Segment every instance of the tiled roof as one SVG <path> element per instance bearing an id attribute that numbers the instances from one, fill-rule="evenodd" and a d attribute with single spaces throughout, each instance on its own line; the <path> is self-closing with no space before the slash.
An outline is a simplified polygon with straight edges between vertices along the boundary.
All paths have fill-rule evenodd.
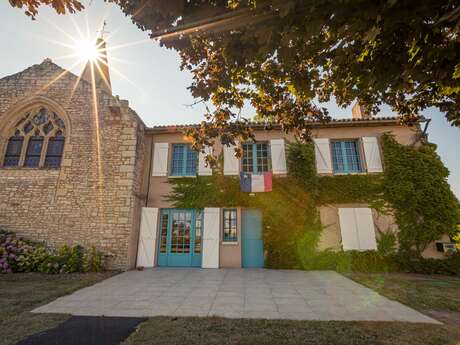
<path id="1" fill-rule="evenodd" d="M 395 116 L 389 116 L 385 117 L 375 117 L 363 119 L 350 118 L 332 119 L 330 122 L 324 123 L 317 121 L 311 121 L 310 124 L 315 127 L 330 127 L 351 126 L 362 125 L 360 126 L 383 124 L 396 124 L 399 122 L 399 118 Z M 147 131 L 158 132 L 172 132 L 179 131 L 183 129 L 197 127 L 201 124 L 196 123 L 194 124 L 186 124 L 164 125 L 157 125 L 147 128 Z M 255 121 L 250 121 L 249 125 L 254 128 L 264 128 L 268 123 Z M 419 122 L 424 122 L 426 119 L 422 116 L 419 117 Z M 281 128 L 281 126 L 274 123 L 273 128 Z"/>

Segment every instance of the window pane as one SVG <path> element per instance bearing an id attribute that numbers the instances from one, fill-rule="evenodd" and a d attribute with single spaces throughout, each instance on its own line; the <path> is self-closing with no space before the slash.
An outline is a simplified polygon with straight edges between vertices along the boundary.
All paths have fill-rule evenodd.
<path id="1" fill-rule="evenodd" d="M 14 136 L 9 139 L 8 143 L 4 160 L 4 165 L 5 167 L 9 167 L 18 166 L 22 148 L 23 142 L 23 137 L 21 136 Z"/>
<path id="2" fill-rule="evenodd" d="M 160 253 L 166 253 L 167 240 L 167 236 L 168 222 L 169 217 L 167 213 L 163 214 L 162 215 L 161 221 L 160 238 Z"/>
<path id="3" fill-rule="evenodd" d="M 243 150 L 242 164 L 242 168 L 243 172 L 253 172 L 253 144 L 243 144 L 242 148 Z"/>
<path id="4" fill-rule="evenodd" d="M 345 157 L 348 169 L 348 171 L 353 172 L 357 172 L 361 171 L 360 166 L 359 154 L 357 142 L 355 141 L 347 141 L 349 142 L 344 142 L 345 153 Z"/>
<path id="5" fill-rule="evenodd" d="M 258 143 L 257 145 L 256 143 L 257 155 L 257 172 L 266 172 L 269 170 L 268 157 L 268 144 L 266 143 Z"/>
<path id="6" fill-rule="evenodd" d="M 341 142 L 337 141 L 333 142 L 332 143 L 332 150 L 333 166 L 334 172 L 344 172 L 345 170 L 343 160 L 341 145 Z"/>
<path id="7" fill-rule="evenodd" d="M 173 145 L 172 163 L 171 174 L 174 176 L 181 176 L 183 172 L 184 162 L 183 158 L 184 154 L 184 150 L 185 146 L 183 145 Z"/>
<path id="8" fill-rule="evenodd" d="M 173 215 L 172 231 L 171 244 L 171 253 L 190 253 L 190 245 L 191 223 L 191 216 L 189 217 L 188 213 L 191 215 L 192 212 L 184 211 L 182 212 L 174 212 Z"/>
<path id="9" fill-rule="evenodd" d="M 226 242 L 237 242 L 238 238 L 237 237 L 237 210 L 235 209 L 224 209 L 223 214 L 224 225 L 223 232 L 223 241 Z"/>
<path id="10" fill-rule="evenodd" d="M 202 212 L 200 211 L 196 211 L 195 226 L 195 245 L 194 252 L 197 253 L 201 253 L 202 241 Z"/>
<path id="11" fill-rule="evenodd" d="M 195 175 L 196 173 L 197 161 L 198 157 L 197 156 L 197 152 L 193 150 L 190 146 L 186 146 L 187 153 L 186 154 L 186 175 L 191 176 Z"/>
<path id="12" fill-rule="evenodd" d="M 64 147 L 64 137 L 60 136 L 56 136 L 58 137 L 50 138 L 48 142 L 47 153 L 45 159 L 45 164 L 44 162 L 45 167 L 57 168 L 60 166 Z"/>
<path id="13" fill-rule="evenodd" d="M 38 167 L 40 159 L 41 152 L 43 144 L 43 137 L 41 136 L 35 136 L 30 138 L 28 145 L 25 159 L 24 164 L 24 166 L 29 167 Z"/>

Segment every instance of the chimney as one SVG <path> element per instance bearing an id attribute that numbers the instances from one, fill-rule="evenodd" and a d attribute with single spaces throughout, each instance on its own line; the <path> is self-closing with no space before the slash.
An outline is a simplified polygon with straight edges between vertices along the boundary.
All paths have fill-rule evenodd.
<path id="1" fill-rule="evenodd" d="M 352 108 L 352 118 L 355 119 L 367 119 L 371 118 L 370 114 L 367 113 L 364 107 L 359 104 L 359 101 L 357 101 Z"/>
<path id="2" fill-rule="evenodd" d="M 92 83 L 92 78 L 91 73 L 94 69 L 94 79 L 96 87 L 104 90 L 110 94 L 112 94 L 110 74 L 107 51 L 106 47 L 106 43 L 102 36 L 96 39 L 96 46 L 99 53 L 98 58 L 93 61 L 88 61 L 83 71 L 82 75 L 82 79 Z"/>

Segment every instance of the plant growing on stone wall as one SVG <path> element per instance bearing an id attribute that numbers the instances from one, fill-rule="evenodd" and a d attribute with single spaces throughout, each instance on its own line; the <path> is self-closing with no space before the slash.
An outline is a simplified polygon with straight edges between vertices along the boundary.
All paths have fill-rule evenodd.
<path id="1" fill-rule="evenodd" d="M 398 237 L 401 251 L 414 254 L 419 257 L 429 243 L 439 239 L 444 234 L 453 234 L 453 230 L 459 219 L 458 201 L 451 190 L 447 180 L 449 173 L 448 169 L 444 166 L 436 152 L 436 146 L 432 144 L 425 144 L 419 147 L 401 145 L 390 135 L 384 135 L 383 140 L 384 163 L 385 167 L 383 188 L 385 198 L 394 210 L 395 217 L 399 228 Z"/>

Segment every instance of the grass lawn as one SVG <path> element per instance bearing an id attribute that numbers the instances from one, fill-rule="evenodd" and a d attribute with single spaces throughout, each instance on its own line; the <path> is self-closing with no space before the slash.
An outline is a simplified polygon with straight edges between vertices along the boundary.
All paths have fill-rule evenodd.
<path id="1" fill-rule="evenodd" d="M 391 322 L 334 322 L 244 319 L 160 317 L 151 318 L 142 324 L 136 332 L 126 339 L 123 345 L 161 345 L 184 344 L 190 345 L 233 344 L 274 344 L 357 345 L 406 345 L 413 344 L 436 345 L 460 345 L 460 323 L 455 324 L 456 320 L 453 316 L 460 311 L 460 278 L 395 274 L 351 274 L 350 278 L 370 287 L 392 299 L 397 300 L 443 321 L 449 321 L 444 325 L 419 324 Z M 53 327 L 68 318 L 68 315 L 46 314 L 33 314 L 29 312 L 33 308 L 80 288 L 97 282 L 108 277 L 110 273 L 98 274 L 54 275 L 28 274 L 0 275 L 0 345 L 9 345 L 31 334 Z M 446 319 L 441 320 L 446 315 L 451 315 Z"/>
<path id="2" fill-rule="evenodd" d="M 460 345 L 460 319 L 455 318 L 460 309 L 460 278 L 404 274 L 350 274 L 348 277 L 375 290 L 381 294 L 419 310 L 447 324 L 443 325 L 420 324 L 391 322 L 336 322 L 273 320 L 236 320 L 217 318 L 173 318 L 163 317 L 151 318 L 140 326 L 137 332 L 132 334 L 122 345 L 134 345 L 211 344 L 293 344 L 338 345 L 348 344 L 359 345 L 363 344 L 396 345 L 422 344 L 427 345 Z"/>
<path id="3" fill-rule="evenodd" d="M 10 345 L 27 336 L 53 327 L 67 319 L 70 316 L 61 314 L 34 314 L 29 311 L 56 298 L 71 293 L 76 290 L 93 284 L 109 277 L 115 273 L 108 272 L 106 273 L 66 274 L 58 275 L 51 275 L 34 273 L 20 274 L 0 274 L 0 345 Z"/>
<path id="4" fill-rule="evenodd" d="M 376 291 L 382 295 L 407 305 L 439 320 L 446 323 L 460 325 L 460 277 L 411 274 L 373 274 L 355 273 L 348 275 L 348 277 Z"/>

